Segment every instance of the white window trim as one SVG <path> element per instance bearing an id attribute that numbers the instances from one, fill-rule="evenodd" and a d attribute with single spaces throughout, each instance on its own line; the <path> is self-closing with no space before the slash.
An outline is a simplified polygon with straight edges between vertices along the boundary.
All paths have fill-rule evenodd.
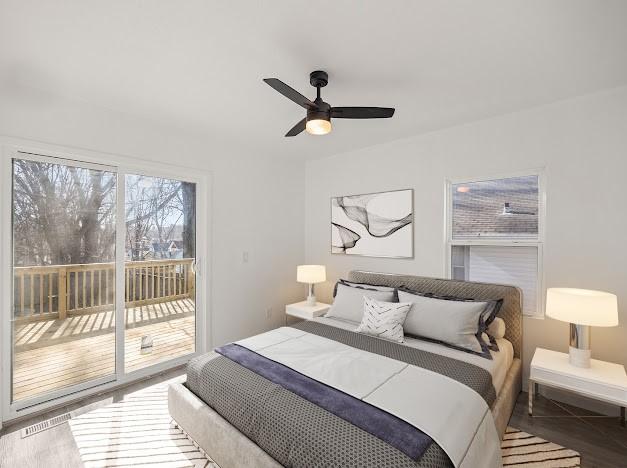
<path id="1" fill-rule="evenodd" d="M 213 342 L 213 334 L 211 307 L 211 289 L 210 248 L 211 244 L 210 201 L 212 174 L 208 171 L 156 162 L 133 157 L 41 143 L 17 138 L 0 136 L 0 279 L 1 307 L 4 312 L 0 312 L 0 429 L 2 423 L 60 406 L 87 396 L 113 389 L 184 364 L 191 356 L 201 354 L 211 347 Z M 127 173 L 184 180 L 196 184 L 196 198 L 197 202 L 196 219 L 197 233 L 205 233 L 198 236 L 196 242 L 196 271 L 200 282 L 196 291 L 196 351 L 192 354 L 130 372 L 122 375 L 117 364 L 115 376 L 87 382 L 84 386 L 76 386 L 77 390 L 73 394 L 52 393 L 45 399 L 27 407 L 9 401 L 10 390 L 12 345 L 10 325 L 7 320 L 10 316 L 12 292 L 11 245 L 12 241 L 11 204 L 12 177 L 11 162 L 13 158 L 20 157 L 20 153 L 27 153 L 30 159 L 37 160 L 39 154 L 44 156 L 39 159 L 58 158 L 62 163 L 72 162 L 86 166 L 92 165 L 101 169 L 114 168 L 120 177 Z M 123 321 L 123 314 L 117 314 L 116 329 Z M 116 365 L 122 356 L 116 351 Z M 118 209 L 123 201 L 118 198 Z M 124 344 L 117 343 L 116 348 Z"/>
<path id="2" fill-rule="evenodd" d="M 545 284 L 544 267 L 546 220 L 546 174 L 544 168 L 537 168 L 524 171 L 494 174 L 486 176 L 479 176 L 447 178 L 444 185 L 445 197 L 444 219 L 445 227 L 445 237 L 444 242 L 445 246 L 444 265 L 445 278 L 452 279 L 452 269 L 451 265 L 452 259 L 451 251 L 453 246 L 468 246 L 479 245 L 492 246 L 530 246 L 537 247 L 538 253 L 538 278 L 537 299 L 538 309 L 535 315 L 526 315 L 525 317 L 537 319 L 545 319 Z M 527 237 L 502 239 L 498 238 L 466 239 L 452 239 L 452 211 L 453 207 L 452 186 L 461 183 L 469 183 L 520 177 L 537 175 L 539 192 L 538 207 L 538 239 L 531 239 Z"/>

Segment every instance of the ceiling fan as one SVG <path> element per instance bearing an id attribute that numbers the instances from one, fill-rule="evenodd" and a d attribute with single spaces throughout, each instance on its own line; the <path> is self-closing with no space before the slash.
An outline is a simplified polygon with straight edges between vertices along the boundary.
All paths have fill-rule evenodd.
<path id="1" fill-rule="evenodd" d="M 317 97 L 313 102 L 277 78 L 267 78 L 262 80 L 283 95 L 307 110 L 307 115 L 285 134 L 286 138 L 296 136 L 304 130 L 313 135 L 323 135 L 331 132 L 331 118 L 362 119 L 389 118 L 393 116 L 395 109 L 378 107 L 332 107 L 321 98 L 320 89 L 328 84 L 328 74 L 323 71 L 315 71 L 310 74 L 310 84 L 317 89 Z"/>

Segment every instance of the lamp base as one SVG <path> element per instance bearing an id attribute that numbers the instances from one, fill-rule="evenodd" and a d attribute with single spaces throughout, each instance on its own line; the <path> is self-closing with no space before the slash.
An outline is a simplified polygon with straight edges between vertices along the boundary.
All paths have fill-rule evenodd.
<path id="1" fill-rule="evenodd" d="M 306 305 L 309 306 L 316 306 L 316 298 L 314 294 L 314 285 L 310 283 L 309 286 L 309 291 L 308 296 L 306 300 Z"/>
<path id="2" fill-rule="evenodd" d="M 590 367 L 591 352 L 590 347 L 590 330 L 589 326 L 570 323 L 570 335 L 569 360 L 570 364 L 577 367 L 586 368 Z"/>
<path id="3" fill-rule="evenodd" d="M 581 349 L 570 346 L 569 349 L 569 361 L 571 365 L 582 368 L 590 368 L 591 350 L 589 349 Z"/>

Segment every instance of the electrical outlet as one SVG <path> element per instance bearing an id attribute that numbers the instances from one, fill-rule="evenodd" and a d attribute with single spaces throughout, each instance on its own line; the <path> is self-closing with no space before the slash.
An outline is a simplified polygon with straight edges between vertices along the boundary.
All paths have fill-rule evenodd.
<path id="1" fill-rule="evenodd" d="M 248 263 L 249 259 L 249 252 L 247 251 L 243 251 L 242 258 L 243 263 Z"/>
<path id="2" fill-rule="evenodd" d="M 272 310 L 270 307 L 266 309 L 266 315 L 267 319 L 270 319 L 272 316 Z"/>

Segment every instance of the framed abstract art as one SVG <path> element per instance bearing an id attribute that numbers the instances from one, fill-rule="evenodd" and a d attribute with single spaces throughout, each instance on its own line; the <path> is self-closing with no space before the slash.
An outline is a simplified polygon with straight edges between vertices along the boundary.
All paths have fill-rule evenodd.
<path id="1" fill-rule="evenodd" d="M 413 189 L 400 190 L 354 195 L 331 197 L 331 252 L 336 254 L 402 258 L 413 258 Z"/>

